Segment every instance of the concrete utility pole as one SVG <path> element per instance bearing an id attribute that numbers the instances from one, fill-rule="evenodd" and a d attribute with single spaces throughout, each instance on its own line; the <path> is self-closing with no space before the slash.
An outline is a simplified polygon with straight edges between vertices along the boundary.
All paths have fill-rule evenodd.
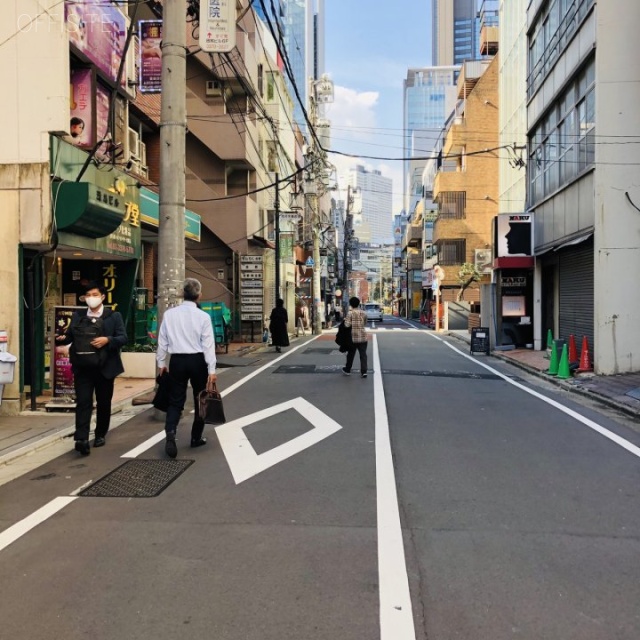
<path id="1" fill-rule="evenodd" d="M 184 236 L 185 214 L 185 147 L 186 125 L 186 45 L 185 0 L 163 0 L 162 85 L 160 135 L 160 186 L 159 209 L 158 276 L 158 325 L 160 325 L 165 310 L 180 303 L 185 271 L 185 243 Z"/>
<path id="2" fill-rule="evenodd" d="M 351 201 L 351 186 L 349 183 L 347 190 L 347 195 L 344 228 L 343 257 L 343 286 L 342 288 L 343 294 L 342 300 L 343 312 L 345 316 L 348 309 L 349 291 L 349 265 L 351 253 L 351 240 L 353 224 L 352 224 Z"/>
<path id="3" fill-rule="evenodd" d="M 275 177 L 275 295 L 274 306 L 278 298 L 280 298 L 280 271 L 281 267 L 280 262 L 280 211 L 279 188 L 279 173 L 276 172 Z"/>

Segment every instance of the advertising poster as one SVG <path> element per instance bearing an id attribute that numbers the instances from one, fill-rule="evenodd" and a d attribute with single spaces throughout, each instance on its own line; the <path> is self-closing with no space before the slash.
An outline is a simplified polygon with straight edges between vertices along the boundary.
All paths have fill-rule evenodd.
<path id="1" fill-rule="evenodd" d="M 96 91 L 96 131 L 97 137 L 96 141 L 101 140 L 106 134 L 109 128 L 109 116 L 110 94 L 108 90 L 97 82 Z M 107 151 L 108 143 L 105 143 L 97 150 L 96 155 L 99 159 L 107 159 L 109 155 Z"/>
<path id="2" fill-rule="evenodd" d="M 93 102 L 93 73 L 91 69 L 72 69 L 70 79 L 70 125 L 69 130 L 73 143 L 80 147 L 87 148 L 92 148 L 95 143 Z"/>
<path id="3" fill-rule="evenodd" d="M 139 89 L 141 93 L 161 93 L 161 87 L 162 55 L 161 49 L 162 33 L 162 21 L 158 20 L 145 20 L 139 22 L 140 54 L 139 65 Z"/>
<path id="4" fill-rule="evenodd" d="M 498 220 L 497 227 L 497 241 L 498 257 L 527 256 L 532 256 L 532 214 L 501 214 L 497 216 Z"/>
<path id="5" fill-rule="evenodd" d="M 115 82 L 123 54 L 126 35 L 126 23 L 124 15 L 116 6 L 101 0 L 84 0 L 80 2 L 69 0 L 65 3 L 66 22 L 70 42 L 100 69 L 110 80 Z M 121 80 L 126 83 L 126 73 Z"/>
<path id="6" fill-rule="evenodd" d="M 55 342 L 55 337 L 65 333 L 70 323 L 74 311 L 83 307 L 70 306 L 64 307 L 60 306 L 56 306 L 54 312 L 54 340 L 52 340 L 53 348 L 53 377 L 52 381 L 53 397 L 69 397 L 74 396 L 74 381 L 69 354 L 69 345 L 62 346 Z"/>

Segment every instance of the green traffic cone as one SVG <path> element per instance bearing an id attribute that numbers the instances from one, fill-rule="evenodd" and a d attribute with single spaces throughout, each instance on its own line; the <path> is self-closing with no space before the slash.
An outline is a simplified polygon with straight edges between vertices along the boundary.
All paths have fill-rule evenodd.
<path id="1" fill-rule="evenodd" d="M 569 365 L 568 350 L 566 343 L 563 347 L 557 373 L 557 379 L 567 379 L 571 377 Z"/>
<path id="2" fill-rule="evenodd" d="M 552 349 L 554 345 L 553 342 L 552 331 L 553 330 L 549 329 L 547 335 L 547 349 L 550 350 Z"/>
<path id="3" fill-rule="evenodd" d="M 558 373 L 558 357 L 556 345 L 552 345 L 551 351 L 550 362 L 548 372 L 549 375 L 556 376 Z"/>

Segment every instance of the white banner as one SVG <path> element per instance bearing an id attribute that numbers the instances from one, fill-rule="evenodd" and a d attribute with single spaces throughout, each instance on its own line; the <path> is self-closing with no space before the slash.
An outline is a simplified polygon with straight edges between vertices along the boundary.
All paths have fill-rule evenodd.
<path id="1" fill-rule="evenodd" d="M 199 44 L 202 50 L 206 52 L 230 52 L 236 46 L 236 0 L 200 0 Z"/>

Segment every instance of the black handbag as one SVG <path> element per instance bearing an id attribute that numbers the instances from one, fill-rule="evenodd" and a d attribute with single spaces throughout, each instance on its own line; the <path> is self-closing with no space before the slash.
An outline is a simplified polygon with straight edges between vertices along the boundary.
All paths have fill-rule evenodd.
<path id="1" fill-rule="evenodd" d="M 155 408 L 161 411 L 166 412 L 169 406 L 170 388 L 170 379 L 168 371 L 164 371 L 161 375 L 158 375 L 156 379 L 157 385 L 156 391 L 152 403 Z"/>
<path id="2" fill-rule="evenodd" d="M 226 422 L 221 394 L 218 392 L 215 383 L 213 386 L 200 392 L 198 396 L 199 415 L 205 424 L 220 425 Z"/>

